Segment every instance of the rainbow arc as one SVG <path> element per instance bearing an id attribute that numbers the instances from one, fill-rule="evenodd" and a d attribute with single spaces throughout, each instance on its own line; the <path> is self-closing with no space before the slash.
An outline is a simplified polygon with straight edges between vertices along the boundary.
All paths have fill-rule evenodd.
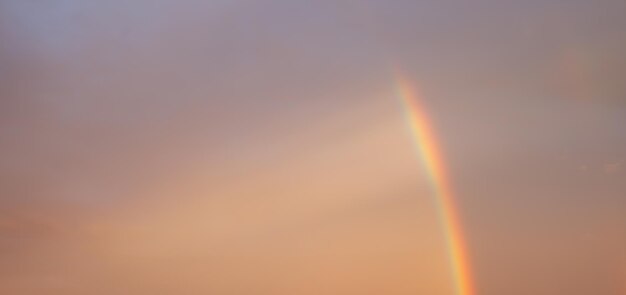
<path id="1" fill-rule="evenodd" d="M 398 95 L 402 99 L 411 128 L 414 142 L 418 150 L 425 169 L 432 185 L 444 231 L 449 255 L 449 260 L 455 285 L 455 291 L 457 295 L 475 295 L 466 243 L 464 237 L 459 213 L 455 203 L 455 198 L 450 179 L 447 174 L 445 161 L 438 143 L 432 124 L 429 119 L 425 108 L 421 105 L 420 98 L 413 85 L 407 79 L 400 77 L 397 81 L 396 87 Z"/>

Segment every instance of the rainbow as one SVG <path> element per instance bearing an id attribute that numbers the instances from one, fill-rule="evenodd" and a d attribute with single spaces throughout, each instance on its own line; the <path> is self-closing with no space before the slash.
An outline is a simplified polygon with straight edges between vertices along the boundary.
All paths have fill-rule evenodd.
<path id="1" fill-rule="evenodd" d="M 410 125 L 414 141 L 419 151 L 425 169 L 431 181 L 438 205 L 440 217 L 443 223 L 451 267 L 457 295 L 474 295 L 474 289 L 470 269 L 470 265 L 463 235 L 460 217 L 454 202 L 454 195 L 446 169 L 445 163 L 431 124 L 424 108 L 420 103 L 419 97 L 411 83 L 403 77 L 397 79 L 396 88 L 399 96 L 402 100 Z"/>

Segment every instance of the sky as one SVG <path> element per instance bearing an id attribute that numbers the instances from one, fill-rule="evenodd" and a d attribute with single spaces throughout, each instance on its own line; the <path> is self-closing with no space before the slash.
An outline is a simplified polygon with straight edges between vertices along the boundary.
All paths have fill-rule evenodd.
<path id="1" fill-rule="evenodd" d="M 458 295 L 523 294 L 626 295 L 626 18 L 626 2 L 620 0 L 476 1 L 345 0 L 295 1 L 214 0 L 48 1 L 0 0 L 0 293 L 5 294 L 413 294 Z M 475 294 L 460 294 L 455 290 L 444 224 L 434 185 L 411 127 L 410 111 L 397 93 L 399 79 L 413 84 L 436 136 L 461 226 Z"/>

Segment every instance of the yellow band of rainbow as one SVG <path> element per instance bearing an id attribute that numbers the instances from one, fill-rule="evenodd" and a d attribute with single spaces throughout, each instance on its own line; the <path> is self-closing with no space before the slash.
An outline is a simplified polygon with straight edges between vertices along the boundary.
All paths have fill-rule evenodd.
<path id="1" fill-rule="evenodd" d="M 420 99 L 412 84 L 401 76 L 396 83 L 396 90 L 405 107 L 407 117 L 410 123 L 414 142 L 417 147 L 425 169 L 431 182 L 438 205 L 439 213 L 444 229 L 451 267 L 457 295 L 474 295 L 474 288 L 470 271 L 470 266 L 458 211 L 454 203 L 454 195 L 446 169 L 445 163 L 431 124 L 424 108 L 420 103 Z"/>

